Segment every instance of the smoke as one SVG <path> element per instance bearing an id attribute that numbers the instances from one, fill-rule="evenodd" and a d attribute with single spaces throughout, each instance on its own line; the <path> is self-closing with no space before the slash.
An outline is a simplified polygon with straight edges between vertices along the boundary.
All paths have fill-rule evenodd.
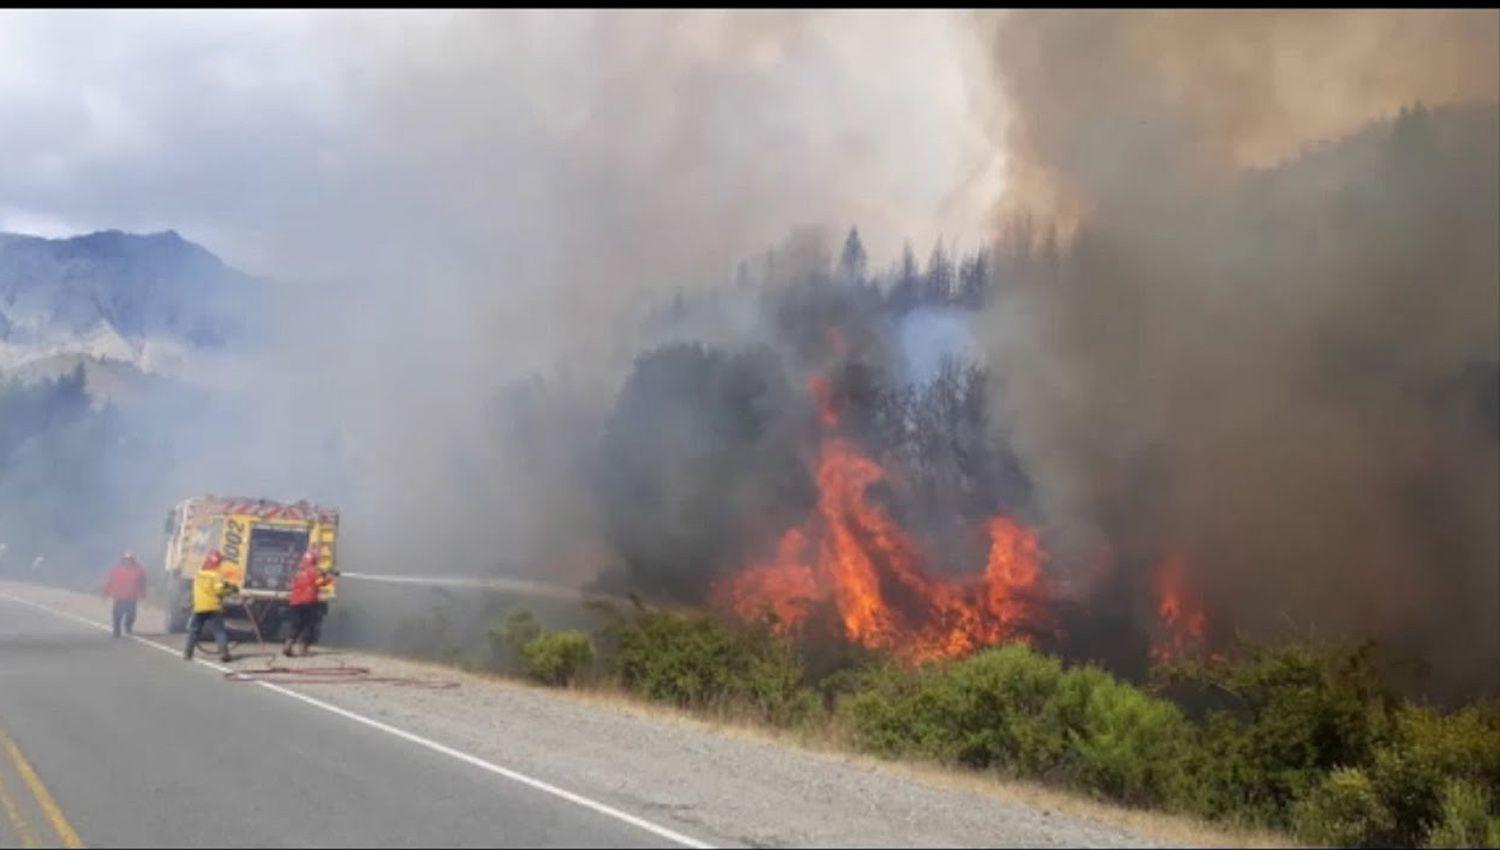
<path id="1" fill-rule="evenodd" d="M 675 290 L 699 290 L 729 281 L 738 261 L 773 244 L 797 224 L 865 220 L 891 244 L 897 233 L 974 225 L 988 199 L 960 192 L 973 170 L 993 155 L 965 113 L 964 64 L 980 60 L 970 36 L 951 16 L 834 15 L 797 13 L 562 13 L 448 14 L 405 21 L 397 39 L 381 27 L 374 73 L 348 76 L 346 94 L 369 131 L 354 147 L 360 158 L 379 165 L 375 203 L 398 210 L 367 236 L 381 251 L 380 267 L 340 292 L 360 313 L 330 341 L 325 330 L 307 329 L 332 354 L 315 358 L 357 382 L 339 419 L 353 469 L 348 513 L 401 529 L 364 528 L 358 537 L 399 571 L 493 569 L 579 581 L 610 566 L 590 468 L 602 425 L 635 355 L 649 342 L 638 329 L 648 307 Z M 339 19 L 328 26 L 363 32 L 369 21 Z M 892 66 L 871 77 L 870 62 L 900 54 Z M 902 37 L 907 25 L 924 34 L 912 44 Z M 891 133 L 902 119 L 926 125 Z M 449 564 L 428 562 L 437 550 Z"/>
<path id="2" fill-rule="evenodd" d="M 1496 47 L 1500 26 L 1494 11 L 1432 12 L 1422 11 L 1292 10 L 1208 12 L 1109 12 L 1076 16 L 1038 12 L 1007 14 L 994 23 L 993 56 L 1005 102 L 1002 144 L 1009 160 L 1005 201 L 1009 207 L 1073 218 L 1100 204 L 1201 189 L 1232 178 L 1242 167 L 1266 168 L 1296 156 L 1309 146 L 1338 139 L 1421 99 L 1429 105 L 1495 100 L 1500 64 Z"/>
<path id="3" fill-rule="evenodd" d="M 188 395 L 131 412 L 129 433 L 149 436 L 151 463 L 105 453 L 93 431 L 75 428 L 50 455 L 36 445 L 2 502 L 15 517 L 70 445 L 90 445 L 93 475 L 142 539 L 158 538 L 161 510 L 200 491 L 314 499 L 344 507 L 344 564 L 364 572 L 504 573 L 580 583 L 602 574 L 653 578 L 688 597 L 797 519 L 811 502 L 802 447 L 818 427 L 802 379 L 827 356 L 827 328 L 842 324 L 853 355 L 835 377 L 853 435 L 915 456 L 912 491 L 961 494 L 943 499 L 881 493 L 941 539 L 943 519 L 1008 509 L 1043 518 L 1054 569 L 1093 564 L 1106 543 L 1127 579 L 1180 552 L 1219 622 L 1260 634 L 1292 624 L 1380 638 L 1440 665 L 1432 679 L 1495 690 L 1500 658 L 1500 452 L 1495 411 L 1500 352 L 1496 90 L 1500 16 L 1493 12 L 1136 13 L 470 12 L 6 14 L 0 52 L 0 219 L 54 230 L 173 228 L 268 281 L 253 294 L 268 333 L 255 344 L 184 363 Z M 945 297 L 922 309 L 920 286 L 955 277 L 898 269 L 888 297 L 840 265 L 840 288 L 810 286 L 833 262 L 829 229 L 856 223 L 876 257 L 891 257 L 902 239 L 970 248 L 993 234 L 998 217 L 1002 238 L 990 269 L 999 289 L 977 328 Z M 944 354 L 985 349 L 993 388 L 945 367 Z M 747 277 L 790 293 L 770 309 L 733 281 Z M 1002 433 L 988 444 L 976 434 L 985 398 Z M 1101 624 L 1150 617 L 1139 611 L 1090 613 Z M 884 391 L 938 372 L 920 395 Z M 674 292 L 691 296 L 659 322 Z"/>
<path id="4" fill-rule="evenodd" d="M 1084 552 L 1108 539 L 1123 571 L 1143 571 L 1173 552 L 1189 553 L 1192 576 L 1221 624 L 1258 636 L 1316 627 L 1320 633 L 1373 638 L 1433 664 L 1427 684 L 1495 691 L 1500 658 L 1500 423 L 1492 404 L 1500 378 L 1500 162 L 1500 114 L 1495 107 L 1500 13 L 1013 13 L 995 23 L 993 57 L 1010 118 L 1003 130 L 1012 181 L 1002 209 L 1012 227 L 987 334 L 1005 416 L 1062 551 Z M 1061 251 L 1014 223 L 1025 210 L 1065 236 Z"/>
<path id="5" fill-rule="evenodd" d="M 138 410 L 139 429 L 169 436 L 153 486 L 136 481 L 145 539 L 159 538 L 158 513 L 177 498 L 205 491 L 313 499 L 345 508 L 344 554 L 351 567 L 377 572 L 506 572 L 578 581 L 607 566 L 588 465 L 604 420 L 642 339 L 640 318 L 664 294 L 728 282 L 739 260 L 759 253 L 798 226 L 859 222 L 878 250 L 890 252 L 901 237 L 976 236 L 996 185 L 995 154 L 968 107 L 983 98 L 982 49 L 964 17 L 949 13 L 617 12 L 493 12 L 8 14 L 0 34 L 0 107 L 17 119 L 0 132 L 4 222 L 44 222 L 50 230 L 173 228 L 268 282 L 253 295 L 271 330 L 255 347 L 188 363 L 182 378 L 205 394 L 185 411 Z"/>
<path id="6" fill-rule="evenodd" d="M 977 359 L 969 316 L 962 311 L 949 308 L 926 308 L 907 314 L 901 321 L 898 333 L 907 373 L 911 381 L 918 384 L 928 383 L 937 375 L 945 360 L 971 362 Z"/>

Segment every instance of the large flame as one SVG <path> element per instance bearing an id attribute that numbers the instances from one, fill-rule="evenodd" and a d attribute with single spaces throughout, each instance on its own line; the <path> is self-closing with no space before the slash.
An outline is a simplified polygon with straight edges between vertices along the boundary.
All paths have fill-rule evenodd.
<path id="1" fill-rule="evenodd" d="M 1039 565 L 1043 555 L 1036 532 L 1001 514 L 985 522 L 990 551 L 984 571 L 967 581 L 932 576 L 923 566 L 931 562 L 916 539 L 867 495 L 870 488 L 886 478 L 886 470 L 851 441 L 833 433 L 840 422 L 828 380 L 817 375 L 808 382 L 825 432 L 816 459 L 817 507 L 804 523 L 784 533 L 771 560 L 744 569 L 719 588 L 719 599 L 736 615 L 749 620 L 771 614 L 773 629 L 784 634 L 798 629 L 816 604 L 832 603 L 847 637 L 864 646 L 888 650 L 911 661 L 960 656 L 985 646 L 1012 640 L 1025 640 L 1042 613 L 1038 603 L 1042 588 Z"/>
<path id="2" fill-rule="evenodd" d="M 841 430 L 840 398 L 827 374 L 813 374 L 806 385 L 822 431 L 812 465 L 817 492 L 816 506 L 802 522 L 784 531 L 770 554 L 713 586 L 714 602 L 743 620 L 767 620 L 778 635 L 795 635 L 817 612 L 830 613 L 848 640 L 914 662 L 964 656 L 984 647 L 1007 642 L 1029 643 L 1042 632 L 1061 638 L 1049 607 L 1063 597 L 1103 593 L 1116 573 L 1114 550 L 1106 545 L 1084 565 L 1071 588 L 1050 586 L 1040 570 L 1045 557 L 1037 531 L 1002 513 L 989 516 L 973 530 L 987 539 L 988 553 L 983 569 L 964 570 L 936 562 L 931 552 L 870 494 L 889 477 L 887 469 Z M 1210 651 L 1210 621 L 1205 604 L 1192 585 L 1187 555 L 1175 550 L 1150 573 L 1157 622 L 1149 649 L 1150 660 L 1159 664 L 1193 658 L 1221 661 L 1224 655 Z M 848 349 L 836 329 L 828 338 L 833 363 L 843 359 Z"/>

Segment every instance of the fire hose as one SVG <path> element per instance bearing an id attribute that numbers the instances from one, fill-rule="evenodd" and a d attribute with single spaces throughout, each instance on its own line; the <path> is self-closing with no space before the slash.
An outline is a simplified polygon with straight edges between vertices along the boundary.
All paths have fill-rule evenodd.
<path id="1" fill-rule="evenodd" d="M 292 668 L 274 665 L 255 670 L 238 670 L 225 672 L 225 679 L 232 682 L 265 682 L 283 684 L 385 684 L 400 687 L 434 690 L 454 689 L 460 687 L 457 681 L 423 677 L 385 676 L 372 676 L 369 667 L 341 665 L 333 666 Z"/>

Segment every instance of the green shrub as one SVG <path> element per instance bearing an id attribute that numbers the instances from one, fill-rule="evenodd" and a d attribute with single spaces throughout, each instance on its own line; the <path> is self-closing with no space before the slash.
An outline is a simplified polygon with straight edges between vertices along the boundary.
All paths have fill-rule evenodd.
<path id="1" fill-rule="evenodd" d="M 1345 847 L 1373 846 L 1385 840 L 1394 828 L 1395 818 L 1382 801 L 1369 777 L 1357 768 L 1343 768 L 1331 772 L 1294 807 L 1292 818 L 1297 834 L 1303 839 L 1314 843 Z"/>
<path id="2" fill-rule="evenodd" d="M 999 765 L 1021 773 L 1044 773 L 1056 765 L 1068 743 L 1065 727 L 1055 722 L 1055 712 L 1047 710 L 1055 704 L 1065 677 L 1059 660 L 1034 653 L 1025 646 L 1013 644 L 979 653 L 955 664 L 936 680 L 937 690 L 947 695 L 939 702 L 959 733 L 959 759 L 978 766 Z"/>
<path id="3" fill-rule="evenodd" d="M 543 634 L 542 626 L 529 610 L 518 608 L 510 612 L 501 623 L 487 631 L 490 663 L 493 667 L 514 672 L 522 666 L 521 657 L 523 647 Z"/>
<path id="4" fill-rule="evenodd" d="M 1444 715 L 1426 707 L 1404 706 L 1396 713 L 1392 740 L 1401 743 L 1423 761 L 1432 763 L 1436 770 L 1447 775 L 1472 779 L 1493 794 L 1500 796 L 1500 702 L 1491 700 L 1473 704 L 1451 714 Z"/>
<path id="5" fill-rule="evenodd" d="M 645 697 L 696 710 L 749 711 L 765 722 L 787 726 L 836 712 L 858 748 L 888 757 L 915 756 L 1049 781 L 1127 804 L 1167 807 L 1247 826 L 1289 828 L 1310 842 L 1355 846 L 1500 846 L 1500 702 L 1481 703 L 1451 714 L 1402 703 L 1384 686 L 1371 649 L 1299 645 L 1249 649 L 1239 661 L 1171 666 L 1154 671 L 1162 682 L 1189 683 L 1202 698 L 1228 696 L 1230 708 L 1209 711 L 1200 723 L 1190 722 L 1178 705 L 1092 666 L 1071 667 L 1019 644 L 992 648 L 963 659 L 909 668 L 843 646 L 824 654 L 814 690 L 804 658 L 792 644 L 760 626 L 729 625 L 710 616 L 648 611 L 641 607 L 631 615 L 610 608 L 601 636 L 602 659 L 624 688 Z M 592 663 L 597 650 L 580 632 L 546 633 L 527 611 L 515 611 L 490 636 L 493 654 L 507 648 L 528 677 L 551 684 L 567 684 Z"/>
<path id="6" fill-rule="evenodd" d="M 1021 645 L 1007 645 L 950 664 L 934 665 L 912 672 L 889 667 L 868 675 L 860 688 L 842 701 L 841 710 L 861 747 L 886 756 L 911 754 L 978 767 L 995 767 L 1016 775 L 1039 776 L 1128 802 L 1150 803 L 1166 801 L 1180 771 L 1191 730 L 1178 709 L 1092 667 L 1066 669 L 1055 659 L 1042 656 Z"/>
<path id="7" fill-rule="evenodd" d="M 1500 795 L 1500 724 L 1494 704 L 1479 704 L 1446 716 L 1426 707 L 1404 706 L 1396 713 L 1391 735 L 1375 752 L 1368 771 L 1386 806 L 1395 814 L 1396 826 L 1390 842 L 1404 846 L 1418 846 L 1444 816 L 1444 796 L 1456 782 L 1477 789 L 1493 798 Z"/>
<path id="8" fill-rule="evenodd" d="M 566 685 L 575 679 L 579 672 L 592 662 L 595 656 L 593 644 L 583 632 L 569 630 L 541 634 L 522 646 L 520 653 L 526 676 L 542 683 L 555 686 Z"/>
<path id="9" fill-rule="evenodd" d="M 746 674 L 741 698 L 745 700 L 758 716 L 774 725 L 788 726 L 803 722 L 823 713 L 822 702 L 814 691 L 804 685 L 804 674 L 787 647 L 776 644 L 755 655 Z"/>
<path id="10" fill-rule="evenodd" d="M 1394 821 L 1391 834 L 1384 843 L 1406 847 L 1419 846 L 1440 815 L 1441 794 L 1446 778 L 1440 763 L 1406 740 L 1396 740 L 1376 751 L 1366 770 L 1383 803 L 1392 814 Z"/>
<path id="11" fill-rule="evenodd" d="M 518 650 L 542 635 L 543 631 L 542 627 L 535 617 L 528 609 L 517 609 L 508 614 L 501 627 L 499 636 L 508 645 Z"/>
<path id="12" fill-rule="evenodd" d="M 620 627 L 614 664 L 622 683 L 628 688 L 652 699 L 688 706 L 703 706 L 731 692 L 737 668 L 743 668 L 746 661 L 727 629 L 709 617 L 657 613 L 644 615 Z"/>
<path id="13" fill-rule="evenodd" d="M 1092 667 L 1067 671 L 1055 702 L 1060 708 L 1049 709 L 1049 714 L 1058 717 L 1070 740 L 1064 763 L 1067 777 L 1074 786 L 1132 804 L 1159 804 L 1182 797 L 1182 770 L 1190 743 L 1191 728 L 1175 705 L 1153 697 Z"/>
<path id="14" fill-rule="evenodd" d="M 760 629 L 731 627 L 709 616 L 654 612 L 616 623 L 612 628 L 615 650 L 609 661 L 623 686 L 651 699 L 697 709 L 745 706 L 769 722 L 785 725 L 804 719 L 819 709 L 818 696 L 804 685 L 805 676 L 789 644 Z"/>
<path id="15" fill-rule="evenodd" d="M 1212 711 L 1202 729 L 1201 746 L 1189 762 L 1195 788 L 1189 805 L 1203 815 L 1287 827 L 1292 803 L 1310 793 L 1334 768 L 1369 764 L 1377 744 L 1390 733 L 1394 697 L 1383 685 L 1370 648 L 1324 648 L 1295 644 L 1272 649 L 1252 648 L 1247 658 L 1239 662 L 1177 667 L 1157 671 L 1166 681 L 1187 681 L 1234 697 L 1239 705 L 1234 712 Z"/>
<path id="16" fill-rule="evenodd" d="M 936 690 L 936 677 L 931 671 L 912 675 L 896 668 L 878 668 L 840 682 L 841 689 L 849 693 L 839 701 L 838 711 L 851 729 L 857 747 L 884 756 L 920 755 L 946 760 L 959 760 L 956 728 L 942 721 Z"/>
<path id="17" fill-rule="evenodd" d="M 1217 711 L 1210 714 L 1198 730 L 1198 743 L 1187 757 L 1188 788 L 1176 802 L 1178 806 L 1210 819 L 1225 820 L 1245 826 L 1284 825 L 1286 820 L 1283 814 L 1284 794 L 1266 777 L 1265 758 L 1257 752 L 1256 743 L 1246 734 L 1244 722 L 1227 712 Z"/>
<path id="18" fill-rule="evenodd" d="M 1437 848 L 1500 847 L 1500 815 L 1495 811 L 1497 807 L 1494 797 L 1476 782 L 1450 779 L 1441 793 L 1439 818 L 1428 838 L 1427 846 Z"/>

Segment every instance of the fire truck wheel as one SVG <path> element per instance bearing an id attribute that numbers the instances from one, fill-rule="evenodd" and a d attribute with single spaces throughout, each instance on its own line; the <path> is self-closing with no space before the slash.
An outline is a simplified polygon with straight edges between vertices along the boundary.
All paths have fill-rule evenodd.
<path id="1" fill-rule="evenodd" d="M 190 592 L 189 585 L 182 583 L 171 593 L 167 602 L 166 615 L 166 629 L 168 633 L 177 634 L 186 632 L 190 616 L 187 603 L 187 596 Z"/>

